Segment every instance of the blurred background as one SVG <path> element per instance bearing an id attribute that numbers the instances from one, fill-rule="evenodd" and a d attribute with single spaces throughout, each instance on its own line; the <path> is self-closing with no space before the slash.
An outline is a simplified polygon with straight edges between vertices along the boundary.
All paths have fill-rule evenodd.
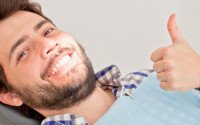
<path id="1" fill-rule="evenodd" d="M 44 14 L 51 18 L 56 25 L 61 29 L 67 32 L 83 45 L 86 50 L 86 52 L 93 64 L 95 71 L 97 71 L 111 64 L 117 64 L 123 74 L 145 68 L 152 68 L 152 64 L 150 57 L 152 52 L 159 47 L 171 45 L 172 43 L 167 31 L 167 21 L 171 13 L 177 13 L 177 22 L 182 33 L 189 42 L 192 47 L 200 54 L 200 6 L 200 1 L 196 0 L 47 0 L 33 0 L 39 2 L 42 6 Z"/>

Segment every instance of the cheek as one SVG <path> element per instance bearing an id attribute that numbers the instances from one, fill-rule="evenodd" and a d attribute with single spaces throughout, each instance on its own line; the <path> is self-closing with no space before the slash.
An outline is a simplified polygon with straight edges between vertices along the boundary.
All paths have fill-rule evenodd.
<path id="1" fill-rule="evenodd" d="M 18 67 L 16 69 L 13 74 L 15 80 L 16 78 L 17 82 L 21 83 L 25 83 L 34 82 L 40 80 L 40 65 L 37 65 L 37 63 L 33 62 L 29 63 L 26 64 L 22 65 L 21 65 Z"/>
<path id="2" fill-rule="evenodd" d="M 76 46 L 77 46 L 77 43 L 74 38 L 70 36 L 70 35 L 66 33 L 61 31 L 62 32 L 57 33 L 56 36 L 57 37 L 52 38 L 57 41 L 58 41 L 61 46 L 64 47 L 69 47 L 69 45 Z"/>

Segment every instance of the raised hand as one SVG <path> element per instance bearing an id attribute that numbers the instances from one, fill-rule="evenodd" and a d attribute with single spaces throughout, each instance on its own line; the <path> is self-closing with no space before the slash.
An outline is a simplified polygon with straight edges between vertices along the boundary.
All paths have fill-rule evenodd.
<path id="1" fill-rule="evenodd" d="M 152 53 L 151 58 L 154 63 L 153 68 L 157 73 L 157 77 L 160 81 L 160 84 L 161 88 L 168 90 L 177 91 L 186 91 L 190 90 L 194 88 L 199 88 L 200 86 L 200 56 L 193 50 L 185 39 L 181 34 L 176 24 L 176 15 L 172 14 L 169 19 L 168 21 L 168 25 L 167 25 L 170 36 L 172 40 L 172 44 L 168 46 L 164 47 L 158 49 Z"/>

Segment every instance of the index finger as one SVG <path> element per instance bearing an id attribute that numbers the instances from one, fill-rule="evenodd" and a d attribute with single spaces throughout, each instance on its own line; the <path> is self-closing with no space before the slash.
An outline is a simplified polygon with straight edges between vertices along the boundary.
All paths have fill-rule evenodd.
<path id="1" fill-rule="evenodd" d="M 151 56 L 151 60 L 154 62 L 159 61 L 157 60 L 163 59 L 163 51 L 164 47 L 162 47 L 158 49 L 153 52 Z"/>

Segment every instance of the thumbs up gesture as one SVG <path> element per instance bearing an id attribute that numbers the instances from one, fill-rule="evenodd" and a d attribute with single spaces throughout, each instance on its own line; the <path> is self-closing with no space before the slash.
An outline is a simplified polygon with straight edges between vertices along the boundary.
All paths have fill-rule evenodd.
<path id="1" fill-rule="evenodd" d="M 187 91 L 195 88 L 199 88 L 200 86 L 200 57 L 190 46 L 186 40 L 181 34 L 176 24 L 176 16 L 177 15 L 173 14 L 169 17 L 167 28 L 168 26 L 168 31 L 172 40 L 172 44 L 168 46 L 159 48 L 152 53 L 151 58 L 154 63 L 153 68 L 157 73 L 157 77 L 160 82 L 160 85 L 162 89 L 173 91 Z"/>

